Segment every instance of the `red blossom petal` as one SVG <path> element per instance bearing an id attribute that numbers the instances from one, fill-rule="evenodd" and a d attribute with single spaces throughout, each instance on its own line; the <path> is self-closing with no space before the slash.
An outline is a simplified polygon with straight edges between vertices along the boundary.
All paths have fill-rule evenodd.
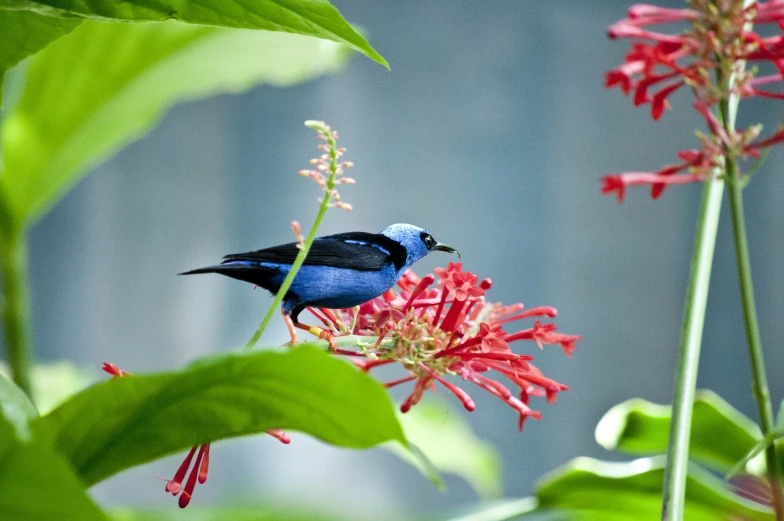
<path id="1" fill-rule="evenodd" d="M 626 187 L 634 185 L 664 185 L 690 183 L 703 181 L 703 177 L 698 174 L 666 175 L 661 175 L 657 173 L 645 172 L 627 172 L 620 174 L 615 174 L 607 175 L 602 177 L 602 194 L 607 194 L 617 190 L 619 202 L 623 202 Z M 655 199 L 662 191 L 657 186 L 653 193 Z"/>
<path id="2" fill-rule="evenodd" d="M 429 286 L 435 281 L 435 277 L 432 275 L 427 275 L 418 283 L 415 289 L 406 303 L 403 307 L 403 310 L 408 310 L 412 305 L 414 300 L 418 298 L 427 288 Z"/>
<path id="3" fill-rule="evenodd" d="M 601 178 L 601 194 L 606 195 L 617 191 L 618 202 L 622 203 L 625 197 L 625 191 L 626 185 L 623 181 L 622 174 L 613 174 L 609 175 L 606 175 Z"/>
<path id="4" fill-rule="evenodd" d="M 666 98 L 676 90 L 685 84 L 683 81 L 679 81 L 662 89 L 653 96 L 652 103 L 652 118 L 655 120 L 659 120 L 666 108 L 671 108 Z"/>
<path id="5" fill-rule="evenodd" d="M 695 20 L 700 16 L 697 11 L 690 9 L 680 9 L 666 8 L 649 4 L 634 4 L 627 10 L 629 18 L 634 19 L 644 18 L 651 21 L 647 23 L 664 23 L 688 20 Z"/>
<path id="6" fill-rule="evenodd" d="M 207 479 L 209 466 L 210 443 L 202 445 L 201 449 L 203 452 L 203 458 L 198 477 L 198 483 L 202 484 L 206 483 Z"/>
<path id="7" fill-rule="evenodd" d="M 288 434 L 282 430 L 276 429 L 272 429 L 265 432 L 279 440 L 282 444 L 290 444 L 291 440 Z"/>
<path id="8" fill-rule="evenodd" d="M 765 148 L 779 143 L 784 142 L 784 129 L 781 129 L 767 139 L 761 141 L 751 145 L 751 150 Z M 747 153 L 751 153 L 748 150 Z"/>
<path id="9" fill-rule="evenodd" d="M 197 478 L 199 474 L 199 470 L 203 456 L 203 450 L 200 450 L 197 456 L 196 462 L 188 477 L 188 479 L 182 493 L 179 498 L 178 502 L 179 508 L 185 508 L 189 503 L 196 485 Z"/>
<path id="10" fill-rule="evenodd" d="M 181 464 L 177 471 L 172 479 L 168 481 L 165 490 L 175 496 L 178 494 L 181 488 L 181 484 L 190 466 L 192 460 L 198 446 L 194 446 Z"/>
<path id="11" fill-rule="evenodd" d="M 103 371 L 115 377 L 120 377 L 129 375 L 133 374 L 118 368 L 116 365 L 109 363 L 104 363 L 102 367 Z"/>

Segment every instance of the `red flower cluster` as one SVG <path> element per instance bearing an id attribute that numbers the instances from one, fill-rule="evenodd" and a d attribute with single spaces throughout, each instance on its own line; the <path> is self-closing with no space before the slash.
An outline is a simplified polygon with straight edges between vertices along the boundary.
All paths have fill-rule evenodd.
<path id="1" fill-rule="evenodd" d="M 203 484 L 207 481 L 210 456 L 210 442 L 192 447 L 188 454 L 171 480 L 167 480 L 165 491 L 176 497 L 182 491 L 178 501 L 179 508 L 184 508 L 189 504 L 197 482 Z M 132 373 L 119 369 L 116 365 L 109 363 L 104 363 L 102 370 L 114 377 L 132 376 Z M 290 443 L 290 438 L 285 432 L 275 429 L 266 432 L 286 444 Z M 194 464 L 184 488 L 182 484 L 198 448 L 198 453 Z"/>
<path id="2" fill-rule="evenodd" d="M 555 401 L 557 393 L 569 388 L 546 377 L 530 361 L 532 357 L 513 353 L 508 345 L 516 341 L 527 340 L 536 342 L 540 348 L 545 344 L 560 344 L 569 357 L 581 336 L 558 333 L 554 324 L 540 322 L 539 318 L 554 318 L 558 313 L 553 307 L 538 307 L 524 310 L 522 303 L 509 306 L 486 302 L 484 295 L 491 286 L 489 278 L 479 282 L 476 275 L 462 270 L 462 263 L 450 263 L 446 269 L 435 269 L 440 280 L 435 288 L 429 288 L 435 281 L 433 274 L 420 279 L 410 270 L 398 281 L 399 293 L 392 290 L 352 310 L 309 309 L 324 325 L 337 334 L 367 335 L 378 337 L 374 343 L 360 348 L 361 352 L 338 350 L 338 354 L 363 357 L 352 361 L 366 372 L 377 366 L 399 362 L 410 374 L 385 385 L 390 388 L 407 382 L 415 382 L 413 391 L 400 407 L 403 413 L 418 403 L 426 390 L 441 384 L 458 398 L 468 411 L 475 410 L 474 402 L 465 391 L 444 377 L 454 375 L 474 384 L 496 396 L 517 411 L 520 417 L 519 429 L 527 417 L 541 418 L 540 413 L 528 407 L 530 396 L 546 396 L 548 401 Z M 536 318 L 533 326 L 509 334 L 502 328 L 507 324 L 529 318 Z M 502 375 L 518 389 L 514 393 L 501 383 L 486 376 L 491 370 Z"/>
<path id="3" fill-rule="evenodd" d="M 757 87 L 784 79 L 784 35 L 762 37 L 751 30 L 752 24 L 784 24 L 784 0 L 759 1 L 745 8 L 742 0 L 690 0 L 691 9 L 672 9 L 643 4 L 632 5 L 628 11 L 628 17 L 610 26 L 608 33 L 611 38 L 631 38 L 635 40 L 622 65 L 606 73 L 605 88 L 619 87 L 626 96 L 632 93 L 635 106 L 650 104 L 653 119 L 658 120 L 669 106 L 668 97 L 682 86 L 689 85 L 698 100 L 693 106 L 705 118 L 711 135 L 700 135 L 703 149 L 679 151 L 679 163 L 666 166 L 655 172 L 628 172 L 602 177 L 602 193 L 616 193 L 620 202 L 628 185 L 651 184 L 653 198 L 658 197 L 666 185 L 704 181 L 722 164 L 721 156 L 728 152 L 740 158 L 759 157 L 761 149 L 784 140 L 784 131 L 779 131 L 767 139 L 754 143 L 760 132 L 759 126 L 753 126 L 741 131 L 725 130 L 712 114 L 709 107 L 733 94 L 744 97 L 755 96 L 784 99 L 784 93 L 762 90 Z M 649 30 L 648 26 L 673 22 L 688 23 L 688 30 L 677 34 L 667 34 Z M 777 73 L 755 78 L 756 69 L 744 70 L 742 63 L 747 62 L 771 62 Z"/>

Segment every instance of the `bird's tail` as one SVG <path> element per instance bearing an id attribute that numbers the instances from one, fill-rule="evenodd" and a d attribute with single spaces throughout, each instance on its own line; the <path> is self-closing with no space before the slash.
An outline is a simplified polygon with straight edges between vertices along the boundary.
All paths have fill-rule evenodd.
<path id="1" fill-rule="evenodd" d="M 218 273 L 222 274 L 226 271 L 226 267 L 221 265 L 212 265 L 214 266 L 209 266 L 188 271 L 176 274 L 179 275 L 191 275 L 195 274 Z"/>
<path id="2" fill-rule="evenodd" d="M 230 261 L 222 264 L 204 267 L 177 274 L 180 275 L 190 275 L 197 274 L 216 273 L 259 286 L 274 292 L 278 290 L 279 284 L 278 279 L 281 273 L 279 269 L 275 267 L 261 265 L 255 262 L 239 261 Z"/>

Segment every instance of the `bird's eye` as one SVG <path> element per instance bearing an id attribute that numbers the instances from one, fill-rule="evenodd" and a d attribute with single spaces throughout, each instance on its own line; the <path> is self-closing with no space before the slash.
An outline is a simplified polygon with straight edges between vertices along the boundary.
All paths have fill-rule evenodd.
<path id="1" fill-rule="evenodd" d="M 427 249 L 430 250 L 435 246 L 436 242 L 434 238 L 430 235 L 428 234 L 423 237 L 423 241 Z"/>

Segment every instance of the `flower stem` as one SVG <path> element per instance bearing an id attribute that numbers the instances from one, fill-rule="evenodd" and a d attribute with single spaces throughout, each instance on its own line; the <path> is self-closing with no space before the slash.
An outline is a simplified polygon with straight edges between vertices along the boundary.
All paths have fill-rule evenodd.
<path id="1" fill-rule="evenodd" d="M 663 499 L 662 520 L 683 521 L 689 444 L 693 407 L 704 322 L 714 250 L 723 194 L 723 183 L 712 178 L 704 182 L 702 197 L 696 229 L 685 302 L 675 383 L 672 414 L 663 487 Z"/>
<path id="2" fill-rule="evenodd" d="M 725 156 L 726 176 L 731 214 L 742 306 L 753 380 L 753 392 L 757 403 L 763 437 L 770 435 L 775 428 L 760 336 L 752 279 L 744 215 L 741 183 L 737 173 L 736 157 L 728 152 Z M 779 462 L 775 443 L 770 443 L 764 452 L 773 499 L 773 507 L 778 521 L 784 521 L 784 494 L 781 487 Z"/>
<path id="3" fill-rule="evenodd" d="M 11 230 L 4 229 L 0 242 L 0 265 L 4 297 L 2 304 L 2 318 L 7 357 L 13 379 L 20 388 L 30 395 L 32 391 L 31 378 L 32 344 L 30 321 L 30 301 L 28 287 L 28 275 L 27 248 L 24 230 L 17 228 L 12 224 L 6 223 Z"/>
<path id="4" fill-rule="evenodd" d="M 337 148 L 336 139 L 329 127 L 321 121 L 305 121 L 305 125 L 324 135 L 329 147 L 330 161 L 329 176 L 326 184 L 324 196 L 313 224 L 307 237 L 302 245 L 298 254 L 293 264 L 276 295 L 269 309 L 258 328 L 245 346 L 245 350 L 252 348 L 263 334 L 303 263 L 312 244 L 322 220 L 328 209 L 334 188 L 338 169 L 337 160 Z"/>

